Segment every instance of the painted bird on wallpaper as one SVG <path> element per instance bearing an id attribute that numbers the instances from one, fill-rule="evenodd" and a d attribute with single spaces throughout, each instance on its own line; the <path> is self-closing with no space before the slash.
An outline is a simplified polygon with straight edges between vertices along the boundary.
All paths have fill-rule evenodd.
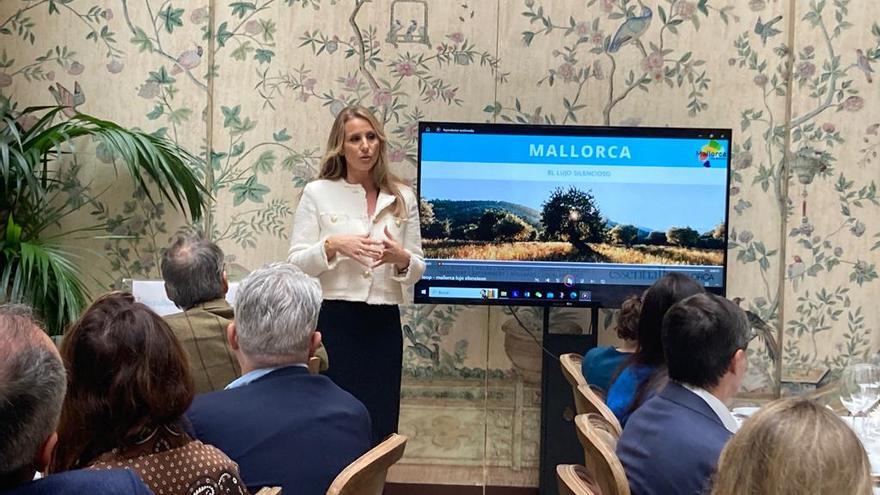
<path id="1" fill-rule="evenodd" d="M 74 90 L 72 93 L 62 85 L 56 82 L 55 86 L 49 86 L 49 90 L 52 95 L 58 104 L 63 107 L 62 112 L 68 117 L 73 117 L 77 112 L 76 108 L 85 102 L 85 96 L 78 82 L 74 82 Z"/>
<path id="2" fill-rule="evenodd" d="M 398 34 L 402 28 L 403 26 L 400 20 L 395 18 L 391 25 L 389 35 L 389 39 L 395 38 Z"/>
<path id="3" fill-rule="evenodd" d="M 799 285 L 804 281 L 806 270 L 806 265 L 799 255 L 793 255 L 793 262 L 787 266 L 786 273 L 787 278 L 791 281 L 793 290 L 797 292 L 799 289 Z"/>
<path id="4" fill-rule="evenodd" d="M 775 362 L 779 355 L 779 347 L 774 335 L 774 329 L 755 313 L 743 308 L 747 316 L 749 325 L 754 333 L 764 344 L 771 361 Z M 731 300 L 740 308 L 743 298 L 736 297 Z"/>
<path id="5" fill-rule="evenodd" d="M 872 83 L 872 75 L 871 75 L 874 71 L 870 64 L 870 60 L 864 53 L 861 49 L 857 49 L 857 64 L 858 68 L 864 72 L 868 83 Z"/>
<path id="6" fill-rule="evenodd" d="M 648 29 L 652 21 L 653 13 L 651 9 L 640 2 L 638 3 L 642 8 L 641 14 L 637 16 L 632 16 L 626 19 L 617 30 L 611 39 L 607 48 L 607 53 L 615 53 L 624 45 L 641 37 Z"/>
<path id="7" fill-rule="evenodd" d="M 418 24 L 416 20 L 411 20 L 410 25 L 408 26 L 404 35 L 405 40 L 409 41 L 413 39 L 414 36 L 418 30 Z"/>
<path id="8" fill-rule="evenodd" d="M 759 35 L 764 46 L 766 46 L 767 39 L 781 33 L 781 30 L 774 27 L 775 24 L 782 20 L 782 16 L 780 15 L 769 20 L 765 23 L 762 22 L 760 16 L 758 18 L 754 30 L 755 34 Z"/>
<path id="9" fill-rule="evenodd" d="M 190 70 L 196 67 L 200 64 L 203 53 L 203 49 L 200 45 L 194 48 L 183 52 L 176 60 L 176 65 L 171 69 L 171 74 L 176 75 L 186 70 Z"/>

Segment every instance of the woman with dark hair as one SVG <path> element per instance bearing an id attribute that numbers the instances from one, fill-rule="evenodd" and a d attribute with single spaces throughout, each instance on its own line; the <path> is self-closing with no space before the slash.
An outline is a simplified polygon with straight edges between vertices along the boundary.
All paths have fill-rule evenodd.
<path id="1" fill-rule="evenodd" d="M 612 381 L 607 398 L 607 404 L 617 417 L 623 426 L 626 422 L 630 414 L 636 409 L 666 381 L 665 358 L 662 345 L 661 324 L 666 311 L 674 304 L 692 295 L 704 292 L 703 286 L 692 278 L 680 273 L 674 272 L 666 275 L 653 284 L 644 294 L 638 326 L 638 339 L 637 350 L 623 365 L 618 374 Z"/>
<path id="2" fill-rule="evenodd" d="M 162 318 L 144 305 L 135 301 L 132 294 L 117 292 L 99 297 L 67 331 L 61 347 L 61 354 L 68 372 L 68 388 L 58 429 L 58 444 L 51 468 L 55 472 L 88 467 L 95 469 L 127 468 L 136 472 L 155 493 L 193 495 L 208 492 L 235 495 L 247 494 L 247 490 L 240 478 L 237 465 L 219 450 L 189 437 L 176 423 L 193 402 L 194 386 L 184 350 Z"/>
<path id="3" fill-rule="evenodd" d="M 367 108 L 353 106 L 342 109 L 333 123 L 318 177 L 304 188 L 294 219 L 288 261 L 320 281 L 324 300 L 317 325 L 332 365 L 326 373 L 336 384 L 353 395 L 365 405 L 371 416 L 373 443 L 377 444 L 398 427 L 403 343 L 399 307 L 408 298 L 406 289 L 420 279 L 425 269 L 421 245 L 418 205 L 414 192 L 392 173 L 388 166 L 386 137 L 382 125 Z"/>
<path id="4" fill-rule="evenodd" d="M 584 355 L 582 365 L 582 372 L 587 382 L 598 387 L 607 392 L 613 375 L 637 348 L 637 338 L 639 318 L 642 304 L 640 295 L 634 295 L 627 298 L 622 304 L 617 316 L 616 333 L 623 342 L 621 346 L 605 346 L 592 348 Z"/>

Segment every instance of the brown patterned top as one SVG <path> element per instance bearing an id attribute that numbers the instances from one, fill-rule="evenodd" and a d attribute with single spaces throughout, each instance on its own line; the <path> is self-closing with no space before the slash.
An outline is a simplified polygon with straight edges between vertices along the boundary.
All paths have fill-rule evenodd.
<path id="1" fill-rule="evenodd" d="M 93 469 L 115 469 L 124 468 L 133 470 L 156 495 L 248 495 L 248 491 L 240 476 L 238 466 L 221 451 L 213 446 L 204 444 L 173 428 L 160 427 L 133 446 L 104 453 L 89 467 Z"/>

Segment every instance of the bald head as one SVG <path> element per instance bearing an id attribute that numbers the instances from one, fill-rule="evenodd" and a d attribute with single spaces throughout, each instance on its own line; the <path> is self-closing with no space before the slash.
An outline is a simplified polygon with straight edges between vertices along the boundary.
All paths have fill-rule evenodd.
<path id="1" fill-rule="evenodd" d="M 20 305 L 0 305 L 0 487 L 9 485 L 11 480 L 20 477 L 22 470 L 32 469 L 34 458 L 54 432 L 58 421 L 66 389 L 66 374 L 61 358 L 51 339 L 46 335 L 33 318 L 27 307 Z"/>

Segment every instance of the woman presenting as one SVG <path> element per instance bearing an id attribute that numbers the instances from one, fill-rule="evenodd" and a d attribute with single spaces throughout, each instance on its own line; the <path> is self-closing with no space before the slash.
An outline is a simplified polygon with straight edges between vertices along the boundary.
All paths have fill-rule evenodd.
<path id="1" fill-rule="evenodd" d="M 306 185 L 295 215 L 288 260 L 321 281 L 323 300 L 318 322 L 324 345 L 333 363 L 325 375 L 363 402 L 371 416 L 374 445 L 398 429 L 402 356 L 402 336 L 398 304 L 404 302 L 404 288 L 419 280 L 425 269 L 421 244 L 417 200 L 413 191 L 393 175 L 388 168 L 385 136 L 381 125 L 369 110 L 362 107 L 347 107 L 340 112 L 333 124 L 318 178 Z"/>

